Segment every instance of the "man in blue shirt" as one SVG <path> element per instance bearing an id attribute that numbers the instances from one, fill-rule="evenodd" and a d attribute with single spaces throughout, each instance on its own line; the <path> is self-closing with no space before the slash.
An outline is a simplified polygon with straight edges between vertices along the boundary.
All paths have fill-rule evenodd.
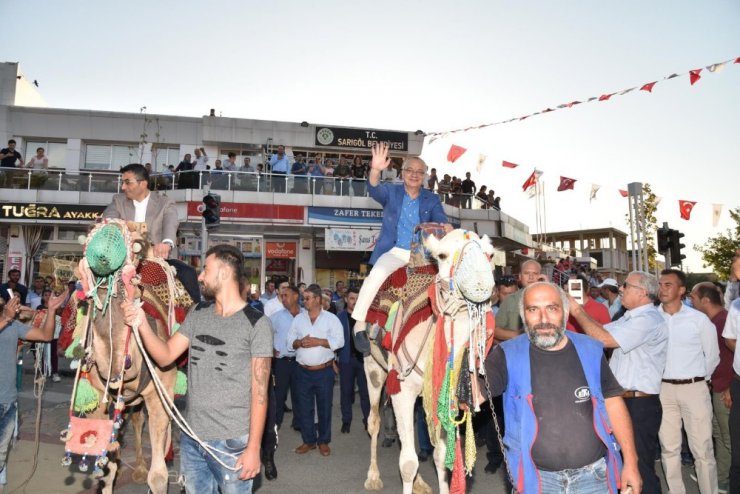
<path id="1" fill-rule="evenodd" d="M 17 321 L 16 317 L 20 310 L 20 299 L 17 294 L 4 305 L 0 319 L 0 492 L 4 489 L 7 479 L 6 461 L 10 443 L 15 425 L 17 408 L 16 367 L 16 355 L 18 339 L 30 341 L 49 341 L 53 338 L 55 326 L 55 317 L 46 317 L 42 327 L 31 327 Z M 48 313 L 53 314 L 62 303 L 66 294 L 56 297 L 52 297 L 48 304 Z"/>
<path id="2" fill-rule="evenodd" d="M 285 176 L 289 173 L 291 166 L 287 157 L 284 146 L 280 145 L 277 149 L 277 153 L 272 155 L 270 162 L 272 177 L 272 188 L 273 192 L 285 192 L 285 184 L 286 186 Z"/>
<path id="3" fill-rule="evenodd" d="M 363 418 L 363 424 L 367 427 L 370 405 L 367 383 L 364 367 L 364 359 L 362 353 L 358 352 L 351 337 L 351 319 L 358 296 L 358 289 L 349 287 L 344 297 L 345 303 L 345 309 L 338 313 L 338 317 L 343 326 L 345 345 L 337 352 L 338 358 L 340 385 L 340 403 L 342 418 L 341 433 L 349 433 L 352 420 L 352 404 L 354 399 L 355 381 L 359 390 L 360 402 Z"/>
<path id="4" fill-rule="evenodd" d="M 288 333 L 295 317 L 305 311 L 298 305 L 299 289 L 294 285 L 289 285 L 280 295 L 285 308 L 270 316 L 274 333 L 273 344 L 274 348 L 273 371 L 275 383 L 275 391 L 277 407 L 276 412 L 276 422 L 279 428 L 282 423 L 285 411 L 285 405 L 287 394 L 290 389 L 293 412 L 293 428 L 299 428 L 296 418 L 297 410 L 297 393 L 295 376 L 296 360 L 296 351 L 287 345 L 287 339 Z"/>
<path id="5" fill-rule="evenodd" d="M 432 222 L 443 223 L 447 232 L 452 230 L 438 196 L 423 187 L 424 178 L 427 168 L 426 163 L 419 157 L 408 157 L 402 167 L 403 184 L 380 183 L 380 174 L 391 164 L 386 143 L 376 143 L 372 149 L 372 157 L 368 179 L 368 191 L 371 197 L 383 206 L 384 212 L 380 235 L 370 260 L 373 267 L 368 276 L 364 281 L 352 316 L 356 322 L 354 328 L 356 348 L 365 354 L 369 354 L 369 342 L 367 337 L 365 318 L 372 301 L 383 282 L 396 270 L 407 265 L 409 261 L 413 232 L 416 226 L 421 223 Z"/>

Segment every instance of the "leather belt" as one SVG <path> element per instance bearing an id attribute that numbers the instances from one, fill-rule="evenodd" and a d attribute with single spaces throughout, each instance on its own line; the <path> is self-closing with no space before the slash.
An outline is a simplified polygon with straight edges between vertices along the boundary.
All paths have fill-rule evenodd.
<path id="1" fill-rule="evenodd" d="M 650 397 L 657 396 L 656 394 L 652 394 L 646 393 L 639 391 L 629 390 L 631 391 L 625 391 L 622 395 L 623 398 L 635 398 Z"/>
<path id="2" fill-rule="evenodd" d="M 281 360 L 290 361 L 294 361 L 297 359 L 294 357 L 280 357 L 277 359 Z"/>
<path id="3" fill-rule="evenodd" d="M 300 364 L 298 365 L 303 368 L 310 371 L 316 371 L 324 369 L 332 366 L 334 361 L 332 360 L 331 360 L 324 363 L 317 365 L 311 366 Z"/>
<path id="4" fill-rule="evenodd" d="M 695 382 L 705 381 L 705 377 L 693 377 L 695 378 L 683 379 L 662 379 L 662 382 L 677 385 L 688 384 L 697 383 Z"/>

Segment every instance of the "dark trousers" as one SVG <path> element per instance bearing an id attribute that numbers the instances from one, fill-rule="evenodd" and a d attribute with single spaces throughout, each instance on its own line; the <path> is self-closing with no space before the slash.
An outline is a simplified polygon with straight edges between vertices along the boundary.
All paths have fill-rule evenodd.
<path id="1" fill-rule="evenodd" d="M 286 192 L 286 180 L 287 174 L 284 172 L 274 172 L 273 170 L 271 179 L 272 189 L 273 192 L 283 193 Z"/>
<path id="2" fill-rule="evenodd" d="M 658 444 L 658 433 L 662 418 L 662 410 L 659 395 L 648 397 L 627 398 L 624 400 L 632 421 L 639 471 L 643 481 L 642 492 L 646 494 L 661 493 L 660 481 L 655 472 L 655 461 Z"/>
<path id="3" fill-rule="evenodd" d="M 331 418 L 334 378 L 334 372 L 332 366 L 313 371 L 305 369 L 299 365 L 296 370 L 298 408 L 297 413 L 304 444 L 328 444 L 331 440 Z M 314 419 L 315 409 L 318 417 L 318 435 Z"/>
<path id="4" fill-rule="evenodd" d="M 263 453 L 276 450 L 278 442 L 278 433 L 276 421 L 276 397 L 274 383 L 273 379 L 270 379 L 268 386 L 268 406 L 266 420 L 261 445 Z"/>
<path id="5" fill-rule="evenodd" d="M 730 483 L 730 493 L 740 493 L 740 381 L 733 379 L 731 385 L 732 406 L 730 410 L 729 421 L 731 448 Z"/>
<path id="6" fill-rule="evenodd" d="M 351 423 L 352 419 L 352 405 L 354 394 L 355 381 L 359 390 L 360 404 L 363 416 L 364 423 L 367 423 L 370 408 L 370 404 L 364 365 L 362 362 L 350 356 L 349 362 L 339 362 L 340 394 L 340 403 L 342 423 Z"/>
<path id="7" fill-rule="evenodd" d="M 273 372 L 275 383 L 275 397 L 277 405 L 276 412 L 276 422 L 278 426 L 282 426 L 285 410 L 285 404 L 288 392 L 290 390 L 293 413 L 293 425 L 298 426 L 297 419 L 297 390 L 296 385 L 295 372 L 297 365 L 295 358 L 277 358 L 273 360 Z"/>
<path id="8" fill-rule="evenodd" d="M 484 425 L 487 450 L 487 459 L 490 464 L 498 466 L 502 464 L 504 460 L 504 454 L 501 447 L 491 411 L 490 405 L 487 403 L 481 406 L 482 412 L 488 419 Z M 503 409 L 503 399 L 500 395 L 493 398 L 493 404 L 502 439 L 505 433 Z"/>
<path id="9" fill-rule="evenodd" d="M 415 403 L 415 409 L 416 429 L 419 447 L 419 450 L 430 453 L 434 450 L 430 440 L 424 407 L 422 398 L 420 396 Z"/>

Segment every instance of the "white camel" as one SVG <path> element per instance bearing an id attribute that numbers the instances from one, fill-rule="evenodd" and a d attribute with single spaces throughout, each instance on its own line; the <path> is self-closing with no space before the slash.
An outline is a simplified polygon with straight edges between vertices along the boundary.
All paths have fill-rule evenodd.
<path id="1" fill-rule="evenodd" d="M 439 271 L 435 281 L 440 317 L 444 317 L 444 334 L 448 345 L 452 340 L 458 353 L 470 340 L 470 320 L 467 301 L 475 303 L 484 311 L 490 309 L 489 300 L 494 284 L 490 259 L 493 249 L 487 236 L 480 238 L 474 233 L 455 229 L 440 240 L 431 235 L 424 242 L 426 248 L 437 262 Z M 418 324 L 409 332 L 404 341 L 405 350 L 398 352 L 395 368 L 401 370 L 400 392 L 391 396 L 401 447 L 399 465 L 404 494 L 433 493 L 431 488 L 418 474 L 418 458 L 415 450 L 414 431 L 414 404 L 425 388 L 423 376 L 433 350 L 433 337 L 429 334 L 435 332 L 436 322 L 431 319 Z M 368 490 L 381 490 L 383 485 L 377 463 L 377 438 L 380 426 L 379 405 L 382 389 L 391 366 L 390 353 L 387 361 L 377 358 L 381 353 L 375 348 L 372 355 L 365 358 L 365 367 L 371 404 L 368 427 L 371 438 L 371 461 L 364 487 Z M 449 490 L 445 465 L 445 431 L 439 428 L 429 430 L 432 443 L 436 445 L 433 457 L 436 464 L 440 494 L 447 494 Z M 427 404 L 439 396 L 428 396 L 424 398 Z"/>

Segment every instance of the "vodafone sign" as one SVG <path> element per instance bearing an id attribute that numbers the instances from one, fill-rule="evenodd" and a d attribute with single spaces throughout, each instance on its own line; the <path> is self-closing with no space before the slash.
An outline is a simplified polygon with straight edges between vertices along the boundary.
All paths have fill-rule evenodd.
<path id="1" fill-rule="evenodd" d="M 295 259 L 297 251 L 297 242 L 266 242 L 265 254 L 267 259 Z"/>

